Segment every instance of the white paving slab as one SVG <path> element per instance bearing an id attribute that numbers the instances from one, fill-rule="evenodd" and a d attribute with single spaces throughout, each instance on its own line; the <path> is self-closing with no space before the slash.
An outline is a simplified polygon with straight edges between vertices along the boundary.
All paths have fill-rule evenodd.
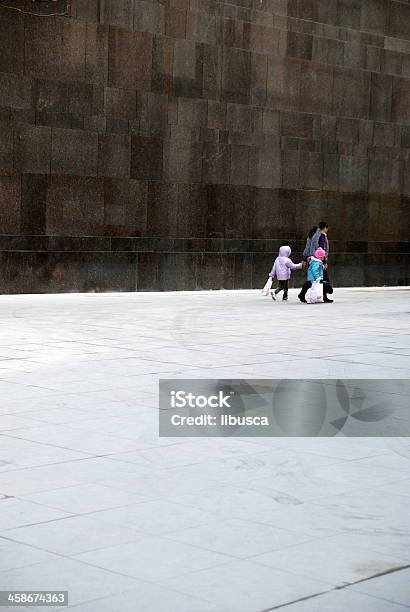
<path id="1" fill-rule="evenodd" d="M 403 559 L 391 557 L 385 554 L 364 548 L 362 548 L 348 540 L 335 536 L 320 541 L 307 542 L 283 550 L 270 552 L 253 558 L 253 562 L 284 570 L 326 582 L 331 586 L 336 587 L 344 586 L 382 573 L 389 570 L 402 567 L 405 563 Z"/>
<path id="2" fill-rule="evenodd" d="M 58 556 L 48 552 L 10 540 L 5 537 L 0 537 L 0 547 L 1 571 L 13 570 L 40 563 L 59 559 Z"/>
<path id="3" fill-rule="evenodd" d="M 145 584 L 141 582 L 137 588 L 118 595 L 92 601 L 84 604 L 81 604 L 68 608 L 74 612 L 112 612 L 117 611 L 124 612 L 184 612 L 235 612 L 232 608 L 223 608 L 219 605 L 163 587 L 157 584 Z M 391 612 L 398 612 L 392 609 Z M 361 596 L 365 600 L 365 596 Z"/>
<path id="4" fill-rule="evenodd" d="M 69 513 L 56 509 L 50 508 L 17 498 L 10 497 L 1 500 L 1 512 L 0 533 L 5 534 L 17 527 L 34 526 L 42 523 L 51 524 L 50 521 L 70 516 Z"/>
<path id="5" fill-rule="evenodd" d="M 87 551 L 110 547 L 136 540 L 141 537 L 139 533 L 122 525 L 118 526 L 102 522 L 94 516 L 85 515 L 69 516 L 63 520 L 57 520 L 46 522 L 29 527 L 5 530 L 2 534 L 9 539 L 64 556 L 68 556 Z M 39 504 L 38 508 L 47 509 Z"/>
<path id="6" fill-rule="evenodd" d="M 379 531 L 388 530 L 395 532 L 401 531 L 407 534 L 410 530 L 410 513 L 408 510 L 408 497 L 404 495 L 390 493 L 385 494 L 382 487 L 375 489 L 363 489 L 359 491 L 355 491 L 348 494 L 331 496 L 312 502 L 312 504 L 319 508 L 326 509 L 329 513 L 334 512 L 338 513 L 349 512 L 362 519 L 362 527 L 366 532 L 370 529 Z"/>
<path id="7" fill-rule="evenodd" d="M 136 584 L 134 579 L 123 576 L 81 563 L 73 559 L 59 558 L 59 559 L 33 565 L 9 571 L 0 572 L 0 590 L 28 591 L 49 590 L 59 591 L 68 589 L 70 605 L 88 601 L 101 597 L 108 596 L 135 588 Z M 41 610 L 45 608 L 36 608 Z"/>
<path id="8" fill-rule="evenodd" d="M 214 568 L 191 573 L 181 577 L 166 581 L 162 584 L 192 595 L 196 595 L 222 606 L 234 606 L 235 612 L 247 612 L 264 610 L 321 592 L 326 589 L 326 585 L 322 582 L 311 580 L 297 575 L 266 567 L 246 561 L 235 561 Z"/>
<path id="9" fill-rule="evenodd" d="M 16 433 L 21 430 L 14 430 L 0 434 L 0 472 L 19 468 L 49 465 L 87 457 L 89 453 L 56 446 L 49 444 L 50 440 L 43 438 L 42 442 L 35 442 L 22 439 L 11 434 Z"/>
<path id="10" fill-rule="evenodd" d="M 209 550 L 232 556 L 240 559 L 244 559 L 277 549 L 281 550 L 286 547 L 294 546 L 311 538 L 302 534 L 281 529 L 262 523 L 232 518 L 228 520 L 215 521 L 204 525 L 200 525 L 194 528 L 182 529 L 168 533 L 166 537 L 172 540 L 183 542 Z"/>
<path id="11" fill-rule="evenodd" d="M 82 484 L 34 494 L 25 497 L 28 501 L 32 501 L 39 504 L 63 510 L 72 514 L 78 514 L 94 512 L 139 503 L 146 502 L 147 498 L 141 495 L 134 493 L 119 491 L 112 488 L 96 484 Z"/>
<path id="12" fill-rule="evenodd" d="M 147 534 L 156 535 L 160 535 L 168 533 L 177 529 L 186 528 L 203 524 L 211 521 L 214 515 L 213 511 L 206 511 L 178 503 L 173 503 L 162 499 L 125 506 L 100 512 L 95 515 L 98 519 L 115 525 L 128 527 L 137 529 Z"/>
<path id="13" fill-rule="evenodd" d="M 342 590 L 335 590 L 316 597 L 292 604 L 286 607 L 286 612 L 345 612 L 348 610 L 350 612 L 404 612 L 410 608 L 401 605 L 348 590 L 347 588 Z"/>
<path id="14" fill-rule="evenodd" d="M 0 589 L 69 589 L 70 609 L 82 612 L 259 612 L 283 605 L 291 612 L 397 612 L 410 608 L 408 570 L 393 571 L 410 563 L 409 481 L 410 447 L 407 439 L 364 439 L 238 438 L 234 439 L 162 438 L 158 436 L 158 380 L 162 378 L 306 378 L 319 377 L 407 379 L 410 375 L 409 291 L 389 289 L 342 289 L 335 291 L 335 304 L 312 307 L 299 304 L 293 289 L 288 303 L 274 303 L 254 291 L 232 292 L 0 296 Z"/>
<path id="15" fill-rule="evenodd" d="M 75 558 L 89 564 L 132 577 L 151 582 L 157 582 L 190 574 L 199 570 L 211 567 L 219 567 L 231 561 L 231 557 L 162 538 L 145 536 L 133 543 L 92 551 L 78 555 Z"/>
<path id="16" fill-rule="evenodd" d="M 394 572 L 375 578 L 370 581 L 362 582 L 350 588 L 354 591 L 357 591 L 380 598 L 384 600 L 401 604 L 410 607 L 410 567 L 401 571 Z"/>

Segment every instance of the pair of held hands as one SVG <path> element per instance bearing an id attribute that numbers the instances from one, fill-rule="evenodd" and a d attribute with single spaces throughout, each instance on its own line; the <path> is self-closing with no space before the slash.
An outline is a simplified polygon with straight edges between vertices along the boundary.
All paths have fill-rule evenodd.
<path id="1" fill-rule="evenodd" d="M 307 266 L 308 265 L 306 261 L 302 261 L 301 264 L 302 262 L 302 269 L 305 269 Z M 324 269 L 327 270 L 328 268 L 328 264 L 326 263 L 327 264 L 323 264 Z"/>

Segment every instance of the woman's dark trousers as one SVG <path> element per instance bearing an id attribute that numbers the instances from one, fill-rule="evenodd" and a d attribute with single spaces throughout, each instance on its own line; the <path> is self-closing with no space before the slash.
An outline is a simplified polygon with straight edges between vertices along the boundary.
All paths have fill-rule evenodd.
<path id="1" fill-rule="evenodd" d="M 324 300 L 328 299 L 328 294 L 334 293 L 331 287 L 327 270 L 323 270 L 323 294 Z M 306 301 L 306 293 L 313 283 L 310 281 L 306 281 L 303 286 L 298 296 L 301 301 Z"/>

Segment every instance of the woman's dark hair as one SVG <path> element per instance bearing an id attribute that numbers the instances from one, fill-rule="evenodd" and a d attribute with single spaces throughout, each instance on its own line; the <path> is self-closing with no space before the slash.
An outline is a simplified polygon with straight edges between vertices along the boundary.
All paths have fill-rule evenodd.
<path id="1" fill-rule="evenodd" d="M 327 228 L 329 227 L 327 222 L 325 222 L 323 221 L 319 223 L 319 227 L 322 231 L 322 229 Z"/>

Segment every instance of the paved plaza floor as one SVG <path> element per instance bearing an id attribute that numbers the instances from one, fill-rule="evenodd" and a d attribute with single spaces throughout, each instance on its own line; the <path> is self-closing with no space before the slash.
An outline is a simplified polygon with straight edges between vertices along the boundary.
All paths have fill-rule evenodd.
<path id="1" fill-rule="evenodd" d="M 291 289 L 289 302 L 274 302 L 255 291 L 183 293 L 0 296 L 0 590 L 69 590 L 69 608 L 76 612 L 258 612 L 280 609 L 293 612 L 399 612 L 410 608 L 410 438 L 158 438 L 158 380 L 162 378 L 410 378 L 410 289 L 337 289 L 333 305 L 302 305 Z"/>

